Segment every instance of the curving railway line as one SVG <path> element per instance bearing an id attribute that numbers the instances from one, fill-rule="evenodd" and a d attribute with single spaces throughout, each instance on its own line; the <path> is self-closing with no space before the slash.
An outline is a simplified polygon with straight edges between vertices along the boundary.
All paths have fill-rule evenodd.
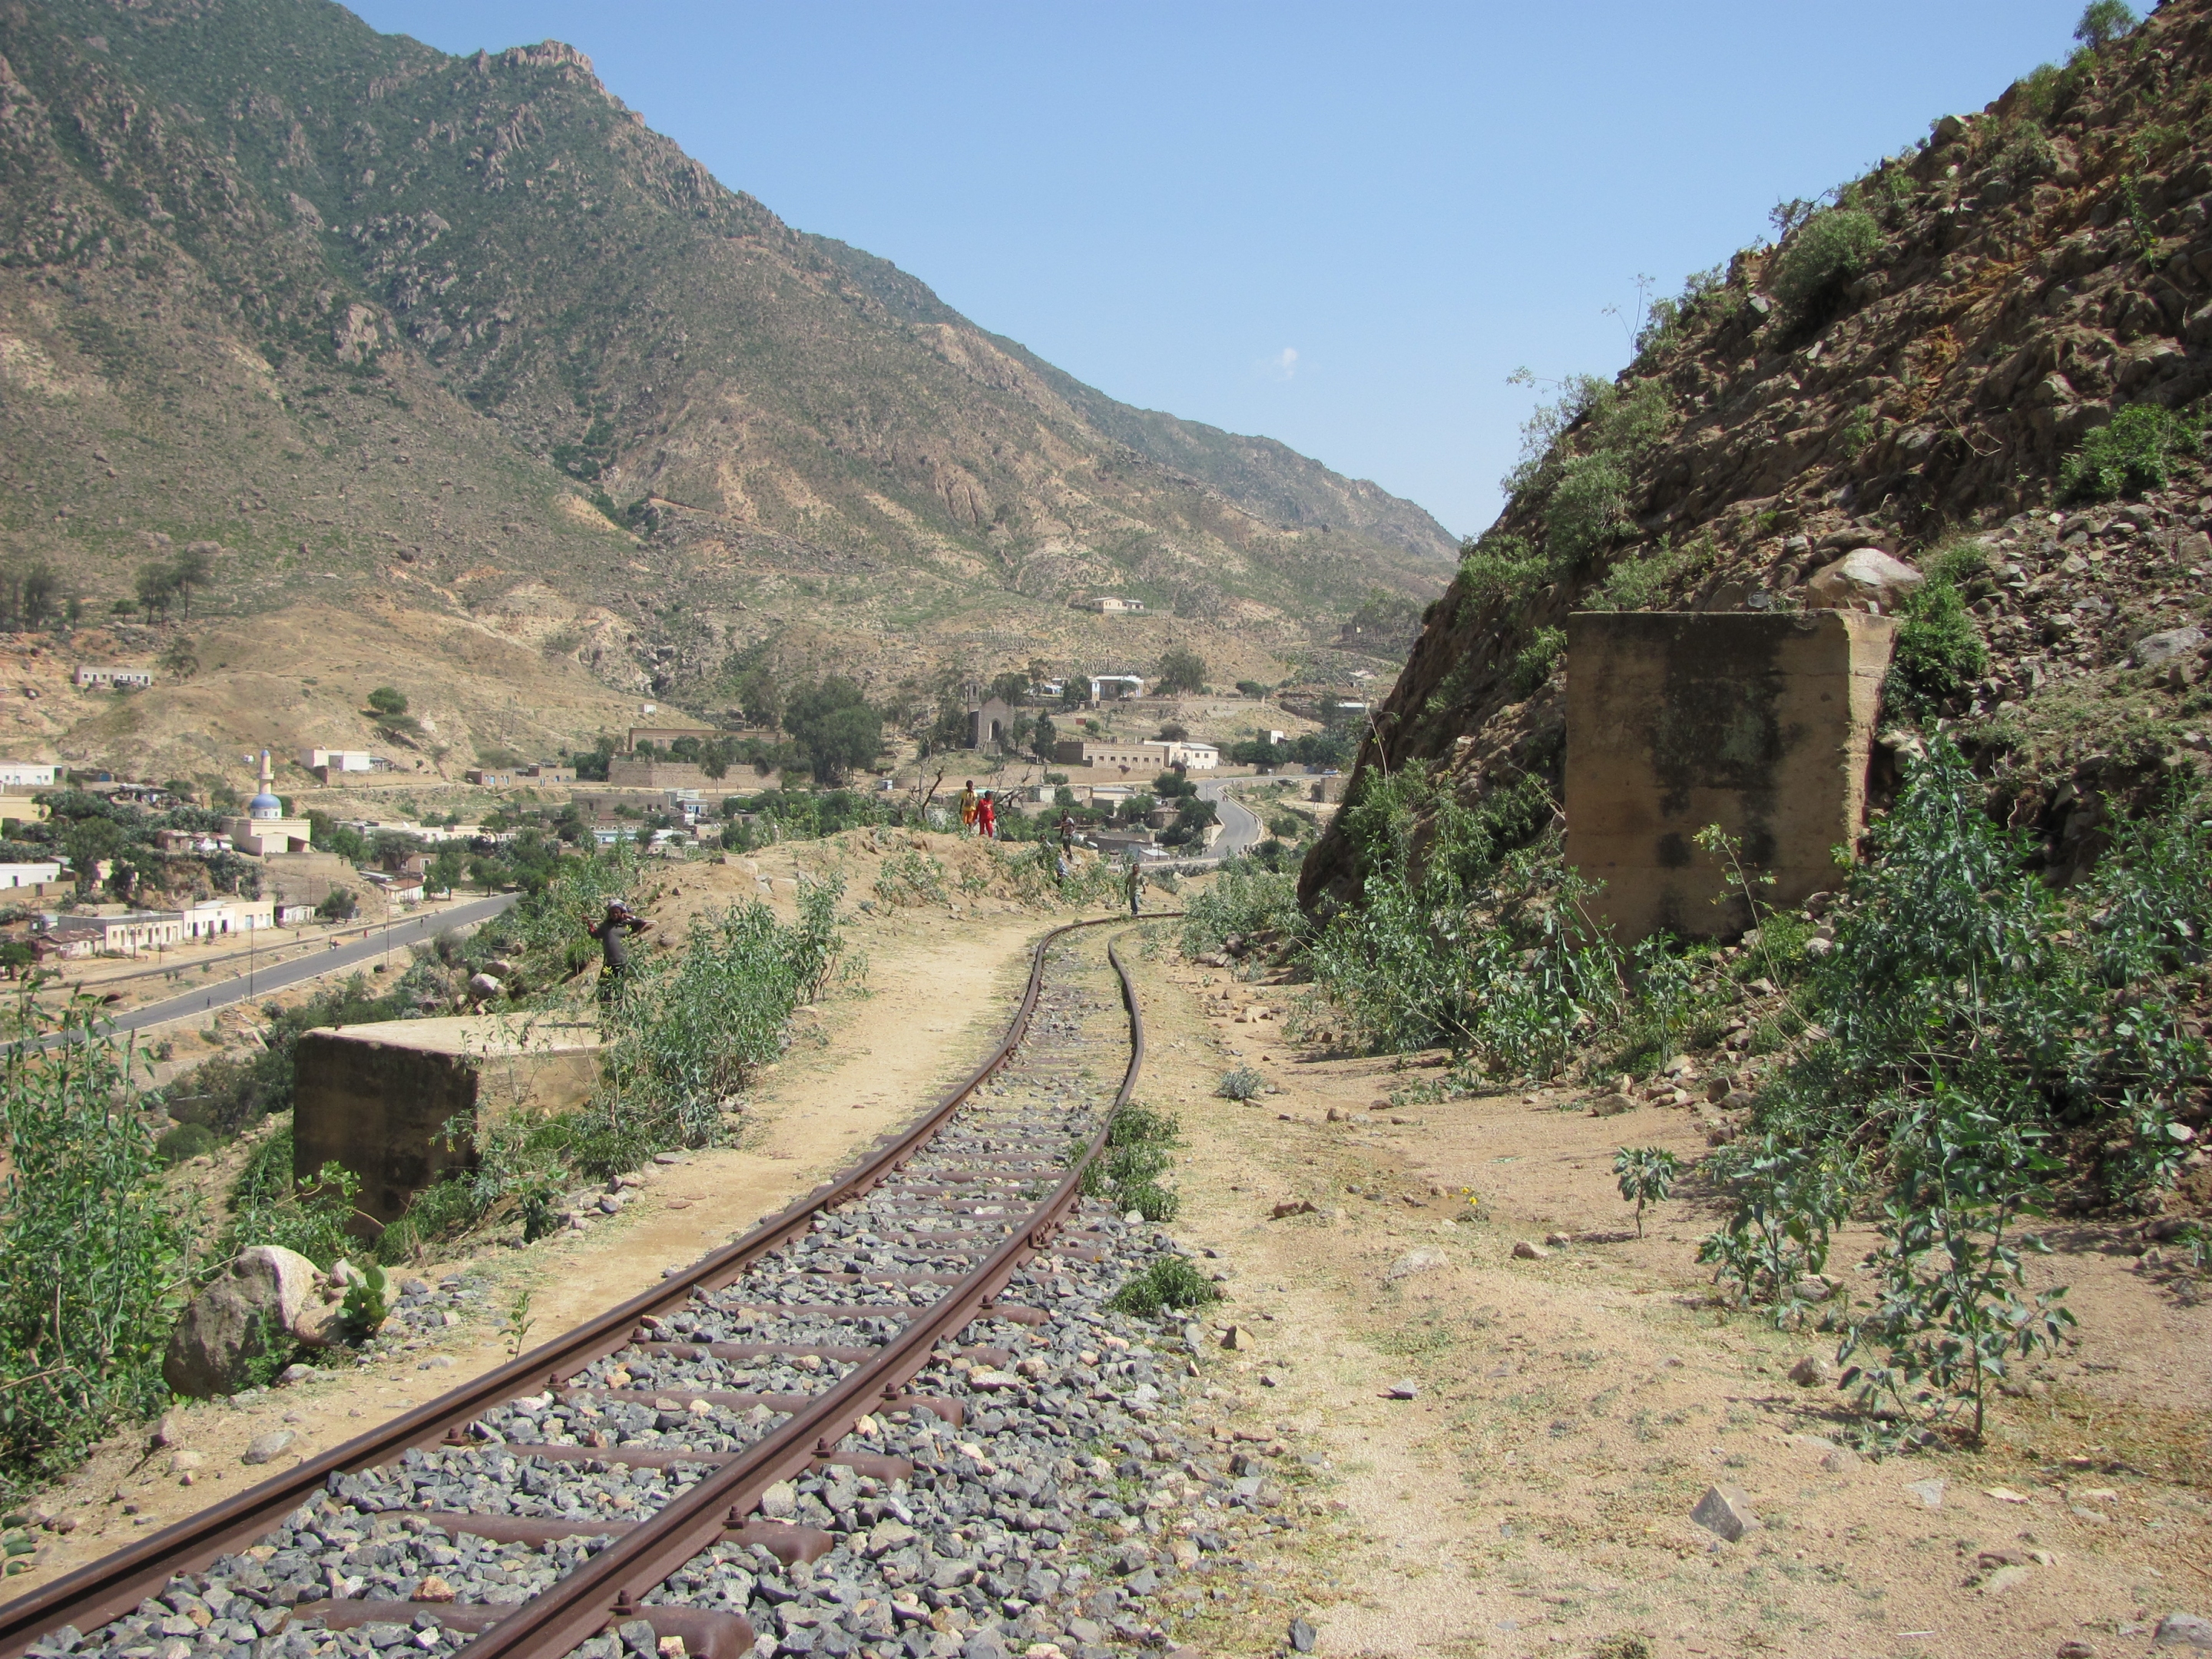
<path id="1" fill-rule="evenodd" d="M 846 1172 L 648 1292 L 378 1429 L 0 1608 L 0 1659 L 28 1653 L 137 1659 L 309 1659 L 371 1655 L 605 1659 L 732 1659 L 752 1651 L 930 1659 L 978 1650 L 965 1631 L 1035 1607 L 1098 1616 L 1074 1623 L 1091 1659 L 1139 1634 L 1107 1595 L 1074 1602 L 1085 1575 L 1060 1547 L 1084 1520 L 1080 1473 L 1103 1474 L 1097 1419 L 1144 1418 L 1156 1366 L 1142 1343 L 1113 1334 L 1101 1310 L 1113 1286 L 1167 1247 L 1164 1236 L 1083 1194 L 1083 1176 L 1142 1067 L 1144 1030 L 1129 974 L 1097 920 L 1056 928 L 1036 945 L 1028 984 L 1003 1041 L 969 1077 Z"/>

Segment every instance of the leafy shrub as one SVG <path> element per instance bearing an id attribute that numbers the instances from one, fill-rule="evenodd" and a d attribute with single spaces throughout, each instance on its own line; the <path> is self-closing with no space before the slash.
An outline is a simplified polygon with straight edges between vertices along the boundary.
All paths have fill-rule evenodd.
<path id="1" fill-rule="evenodd" d="M 1158 1179 L 1172 1164 L 1171 1149 L 1179 1139 L 1179 1126 L 1172 1116 L 1132 1102 L 1115 1114 L 1102 1154 L 1085 1170 L 1082 1189 L 1088 1195 L 1106 1197 L 1118 1212 L 1140 1213 L 1146 1221 L 1171 1220 L 1180 1209 L 1180 1194 L 1159 1186 Z"/>
<path id="2" fill-rule="evenodd" d="M 1607 453 L 1574 457 L 1564 463 L 1544 508 L 1547 550 L 1552 568 L 1562 574 L 1578 570 L 1609 541 L 1627 531 L 1630 481 L 1623 461 Z"/>
<path id="3" fill-rule="evenodd" d="M 1297 939 L 1305 932 L 1305 920 L 1297 905 L 1296 877 L 1243 860 L 1226 860 L 1209 884 L 1189 897 L 1178 945 L 1186 957 L 1194 958 L 1219 951 L 1228 939 Z"/>
<path id="4" fill-rule="evenodd" d="M 1882 1357 L 1850 1364 L 1843 1382 L 1858 1389 L 1863 1406 L 1893 1412 L 1919 1437 L 1962 1414 L 1969 1417 L 1972 1440 L 1981 1441 L 1987 1388 L 2005 1376 L 2009 1360 L 2053 1348 L 2075 1322 L 2062 1288 L 2030 1295 L 2027 1291 L 2023 1253 L 2048 1252 L 2039 1237 L 2014 1231 L 2021 1218 L 2037 1212 L 2058 1161 L 2043 1149 L 2044 1133 L 1941 1089 L 1892 1140 L 1894 1185 L 1881 1218 L 1881 1295 L 1871 1313 L 1852 1323 L 1838 1351 L 1844 1361 L 1877 1349 Z"/>
<path id="5" fill-rule="evenodd" d="M 1479 607 L 1501 599 L 1517 601 L 1551 578 L 1550 566 L 1516 537 L 1500 533 L 1469 542 L 1463 546 L 1457 580 L 1463 603 Z"/>
<path id="6" fill-rule="evenodd" d="M 0 1495 L 76 1471 L 91 1445 L 118 1421 L 157 1409 L 167 1396 L 159 1370 L 178 1297 L 190 1233 L 163 1194 L 161 1157 L 135 1115 L 130 1054 L 104 1035 L 96 1003 L 80 999 L 61 1010 L 62 1042 L 41 1049 L 34 1039 L 50 1024 L 27 994 L 0 1018 L 7 1043 L 0 1066 L 0 1126 L 9 1156 L 0 1182 L 0 1374 L 8 1382 L 0 1401 Z"/>
<path id="7" fill-rule="evenodd" d="M 1224 1073 L 1217 1085 L 1216 1093 L 1218 1097 L 1237 1101 L 1248 1101 L 1257 1097 L 1265 1088 L 1265 1079 L 1254 1069 L 1247 1066 L 1238 1066 Z"/>
<path id="8" fill-rule="evenodd" d="M 1979 678 L 1986 669 L 1987 653 L 1977 624 L 1954 580 L 1936 570 L 1905 599 L 1894 641 L 1891 669 L 1885 687 L 1885 702 L 1900 713 L 1921 717 Z"/>
<path id="9" fill-rule="evenodd" d="M 1802 324 L 1815 321 L 1836 305 L 1845 285 L 1869 268 L 1882 243 L 1881 230 L 1871 214 L 1861 209 L 1838 207 L 1814 214 L 1788 240 L 1778 255 L 1770 284 L 1774 297 L 1788 315 Z"/>
<path id="10" fill-rule="evenodd" d="M 1735 1142 L 1707 1161 L 1706 1170 L 1733 1195 L 1736 1208 L 1727 1224 L 1701 1243 L 1698 1260 L 1714 1266 L 1716 1280 L 1730 1283 L 1741 1305 L 1765 1304 L 1778 1328 L 1802 1317 L 1807 1279 L 1825 1273 L 1833 1229 L 1845 1218 L 1862 1187 L 1858 1161 L 1838 1143 L 1798 1143 L 1771 1133 L 1753 1140 Z"/>
<path id="11" fill-rule="evenodd" d="M 364 1338 L 374 1335 L 388 1319 L 391 1309 L 389 1280 L 381 1266 L 372 1262 L 360 1268 L 361 1276 L 348 1285 L 342 1304 L 345 1322 L 358 1335 Z"/>
<path id="12" fill-rule="evenodd" d="M 455 1237 L 480 1218 L 471 1182 L 458 1175 L 434 1182 L 416 1193 L 404 1212 L 378 1235 L 375 1249 L 377 1261 L 392 1265 L 428 1259 L 428 1248 L 431 1243 Z"/>
<path id="13" fill-rule="evenodd" d="M 1323 994 L 1370 1049 L 1400 1053 L 1441 1043 L 1475 1054 L 1504 1073 L 1551 1075 L 1572 1053 L 1579 1034 L 1617 1006 L 1623 986 L 1618 954 L 1586 924 L 1580 907 L 1589 889 L 1559 859 L 1548 795 L 1533 778 L 1469 806 L 1458 800 L 1449 783 L 1413 768 L 1386 779 L 1374 775 L 1339 817 L 1361 869 L 1363 903 L 1334 915 L 1306 954 Z"/>
<path id="14" fill-rule="evenodd" d="M 164 1133 L 155 1143 L 155 1152 L 165 1163 L 174 1164 L 214 1151 L 219 1144 L 213 1132 L 198 1122 L 179 1125 Z"/>
<path id="15" fill-rule="evenodd" d="M 1511 679 L 1516 695 L 1525 698 L 1546 684 L 1565 652 L 1565 635 L 1563 629 L 1551 625 L 1536 629 L 1515 658 Z"/>
<path id="16" fill-rule="evenodd" d="M 1142 1317 L 1156 1317 L 1165 1309 L 1192 1310 L 1206 1307 L 1219 1299 L 1220 1292 L 1186 1256 L 1168 1255 L 1158 1259 L 1118 1289 L 1108 1302 L 1109 1309 Z"/>
<path id="17" fill-rule="evenodd" d="M 721 1112 L 758 1069 L 781 1055 L 793 1009 L 818 994 L 842 950 L 835 909 L 843 890 L 841 879 L 812 880 L 800 890 L 799 921 L 787 927 L 757 900 L 695 921 L 679 951 L 634 960 L 622 996 L 602 1008 L 601 1085 L 591 1109 L 617 1141 L 639 1136 L 656 1146 L 708 1145 L 720 1131 Z"/>
<path id="18" fill-rule="evenodd" d="M 1638 1235 L 1643 1237 L 1643 1214 L 1647 1204 L 1663 1200 L 1670 1194 L 1680 1165 L 1674 1152 L 1657 1147 L 1633 1148 L 1618 1148 L 1613 1165 L 1619 1191 L 1625 1200 L 1635 1202 Z"/>
<path id="19" fill-rule="evenodd" d="M 2061 463 L 2061 494 L 2069 500 L 2108 501 L 2129 492 L 2141 493 L 2166 488 L 2173 456 L 2199 453 L 2203 423 L 2154 404 L 2136 404 L 2120 409 L 2108 423 L 2088 433 L 2078 451 Z"/>
<path id="20" fill-rule="evenodd" d="M 293 1182 L 289 1169 L 289 1133 L 281 1136 L 286 1149 L 286 1166 L 280 1176 L 265 1165 L 257 1170 L 252 1164 L 233 1190 L 232 1218 L 216 1244 L 214 1260 L 228 1261 L 244 1249 L 270 1244 L 298 1252 L 326 1270 L 356 1245 L 349 1230 L 367 1219 L 354 1206 L 361 1179 L 332 1161 L 323 1164 L 314 1179 Z"/>
<path id="21" fill-rule="evenodd" d="M 878 898 L 892 905 L 942 904 L 947 901 L 945 866 L 935 857 L 909 848 L 884 860 L 872 889 Z"/>
<path id="22" fill-rule="evenodd" d="M 1651 610 L 1672 582 L 1710 560 L 1712 551 L 1710 543 L 1701 543 L 1677 549 L 1663 545 L 1643 556 L 1622 558 L 1583 599 L 1583 609 L 1631 611 Z"/>

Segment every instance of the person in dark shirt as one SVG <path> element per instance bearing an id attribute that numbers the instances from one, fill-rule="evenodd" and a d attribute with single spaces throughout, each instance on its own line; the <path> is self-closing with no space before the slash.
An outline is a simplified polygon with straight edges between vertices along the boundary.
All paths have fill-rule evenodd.
<path id="1" fill-rule="evenodd" d="M 601 1002 L 612 1001 L 619 994 L 629 964 L 629 941 L 652 928 L 652 922 L 635 915 L 623 900 L 610 900 L 603 921 L 586 925 L 588 934 L 602 945 L 603 960 L 597 993 Z"/>

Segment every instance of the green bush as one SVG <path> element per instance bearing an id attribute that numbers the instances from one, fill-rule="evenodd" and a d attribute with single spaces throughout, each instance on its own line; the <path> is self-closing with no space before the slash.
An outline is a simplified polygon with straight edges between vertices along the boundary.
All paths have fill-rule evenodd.
<path id="1" fill-rule="evenodd" d="M 478 1219 L 481 1213 L 471 1181 L 458 1175 L 439 1181 L 416 1193 L 404 1212 L 382 1231 L 376 1242 L 375 1258 L 380 1262 L 394 1266 L 412 1260 L 427 1260 L 428 1245 L 454 1238 Z"/>
<path id="2" fill-rule="evenodd" d="M 1890 672 L 1885 688 L 1885 702 L 1897 712 L 1920 718 L 1981 677 L 1987 668 L 1987 653 L 1977 623 L 1950 573 L 1939 564 L 1905 600 L 1895 636 Z"/>
<path id="3" fill-rule="evenodd" d="M 156 1411 L 167 1397 L 159 1367 L 183 1285 L 190 1232 L 164 1191 L 161 1158 L 137 1116 L 131 1056 L 106 1036 L 97 1004 L 81 999 L 61 1010 L 61 1042 L 40 1048 L 35 1039 L 54 1023 L 27 994 L 0 1018 L 6 1046 L 0 1064 L 0 1126 L 9 1156 L 0 1182 L 0 1498 L 76 1471 L 92 1444 L 121 1420 Z"/>
<path id="4" fill-rule="evenodd" d="M 164 1133 L 155 1143 L 155 1151 L 165 1163 L 174 1164 L 214 1151 L 220 1145 L 212 1131 L 198 1122 L 179 1125 Z"/>
<path id="5" fill-rule="evenodd" d="M 1788 240 L 1777 257 L 1769 288 L 1787 315 L 1802 324 L 1814 321 L 1838 302 L 1844 287 L 1869 267 L 1883 240 L 1880 225 L 1870 213 L 1856 208 L 1834 208 L 1814 215 Z"/>
<path id="6" fill-rule="evenodd" d="M 1623 461 L 1610 453 L 1602 453 L 1568 459 L 1562 465 L 1544 507 L 1546 547 L 1551 568 L 1562 575 L 1579 570 L 1608 542 L 1627 531 L 1630 479 Z"/>
<path id="7" fill-rule="evenodd" d="M 1180 1194 L 1160 1186 L 1157 1178 L 1172 1164 L 1172 1148 L 1179 1140 L 1179 1127 L 1174 1117 L 1133 1102 L 1115 1114 L 1102 1153 L 1085 1170 L 1082 1188 L 1086 1194 L 1106 1198 L 1118 1212 L 1139 1213 L 1147 1221 L 1171 1220 L 1180 1209 Z"/>
<path id="8" fill-rule="evenodd" d="M 820 994 L 843 949 L 836 921 L 842 880 L 816 878 L 801 888 L 798 922 L 787 927 L 757 900 L 695 921 L 679 951 L 634 957 L 622 994 L 602 1007 L 601 1085 L 591 1109 L 621 1149 L 635 1140 L 648 1152 L 660 1146 L 709 1145 L 721 1131 L 721 1113 L 758 1070 L 782 1054 L 794 1008 Z"/>
<path id="9" fill-rule="evenodd" d="M 1536 629 L 1516 657 L 1511 677 L 1515 694 L 1526 698 L 1549 681 L 1556 666 L 1565 653 L 1566 637 L 1564 629 L 1552 625 Z"/>
<path id="10" fill-rule="evenodd" d="M 1474 1054 L 1504 1073 L 1551 1075 L 1565 1064 L 1585 1031 L 1616 1012 L 1625 987 L 1619 954 L 1586 924 L 1582 907 L 1589 890 L 1560 860 L 1548 794 L 1534 778 L 1496 793 L 1471 808 L 1458 800 L 1449 782 L 1413 768 L 1388 778 L 1373 777 L 1339 817 L 1362 874 L 1362 903 L 1334 915 L 1306 954 L 1322 992 L 1368 1048 L 1401 1053 L 1442 1043 Z"/>
<path id="11" fill-rule="evenodd" d="M 1257 1097 L 1265 1089 L 1265 1079 L 1258 1073 L 1249 1066 L 1237 1066 L 1225 1073 L 1218 1081 L 1215 1092 L 1220 1097 L 1238 1101 L 1248 1101 Z"/>
<path id="12" fill-rule="evenodd" d="M 1155 1317 L 1168 1308 L 1188 1312 L 1206 1307 L 1219 1299 L 1220 1292 L 1188 1258 L 1178 1255 L 1161 1257 L 1119 1288 L 1109 1300 L 1109 1308 L 1140 1317 Z"/>
<path id="13" fill-rule="evenodd" d="M 325 1269 L 359 1247 L 349 1229 L 369 1221 L 353 1205 L 361 1186 L 360 1178 L 332 1161 L 324 1164 L 313 1179 L 293 1182 L 290 1173 L 290 1135 L 271 1136 L 260 1152 L 283 1141 L 284 1165 L 280 1172 L 270 1159 L 251 1160 L 231 1194 L 232 1218 L 216 1244 L 212 1260 L 220 1264 L 253 1245 L 272 1245 L 296 1251 Z"/>
<path id="14" fill-rule="evenodd" d="M 2062 495 L 2069 500 L 2109 501 L 2126 493 L 2141 493 L 2165 488 L 2169 480 L 2171 461 L 2176 454 L 2197 454 L 2201 445 L 2202 422 L 2156 405 L 2138 404 L 2119 409 L 2110 422 L 2088 433 L 2079 450 L 2062 463 L 2060 478 Z"/>
<path id="15" fill-rule="evenodd" d="M 1231 860 L 1224 862 L 1209 884 L 1189 897 L 1178 945 L 1186 957 L 1194 958 L 1218 952 L 1229 939 L 1295 940 L 1305 932 L 1305 920 L 1297 903 L 1297 884 L 1294 875 L 1268 870 L 1251 860 Z"/>

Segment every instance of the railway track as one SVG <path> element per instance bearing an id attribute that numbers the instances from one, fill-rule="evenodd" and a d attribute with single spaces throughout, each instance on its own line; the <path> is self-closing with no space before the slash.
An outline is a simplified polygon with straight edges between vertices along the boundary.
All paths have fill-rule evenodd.
<path id="1" fill-rule="evenodd" d="M 1027 988 L 1003 1042 L 963 1083 L 841 1176 L 647 1293 L 398 1419 L 0 1608 L 0 1655 L 100 1655 L 119 1659 L 307 1659 L 470 1652 L 472 1659 L 582 1654 L 584 1659 L 735 1659 L 748 1652 L 977 1659 L 975 1630 L 1057 1631 L 1075 1606 L 1078 1659 L 1099 1659 L 1141 1634 L 1109 1589 L 1079 1601 L 1087 1571 L 1067 1555 L 1069 1534 L 1110 1510 L 1123 1536 L 1158 1522 L 1079 1486 L 1113 1468 L 1096 1455 L 1100 1426 L 1127 1427 L 1176 1386 L 1143 1341 L 1115 1334 L 1103 1306 L 1114 1286 L 1168 1246 L 1164 1236 L 1082 1194 L 1083 1175 L 1140 1073 L 1145 1039 L 1133 988 L 1114 944 L 1097 949 L 1096 921 L 1057 928 L 1036 946 Z"/>

